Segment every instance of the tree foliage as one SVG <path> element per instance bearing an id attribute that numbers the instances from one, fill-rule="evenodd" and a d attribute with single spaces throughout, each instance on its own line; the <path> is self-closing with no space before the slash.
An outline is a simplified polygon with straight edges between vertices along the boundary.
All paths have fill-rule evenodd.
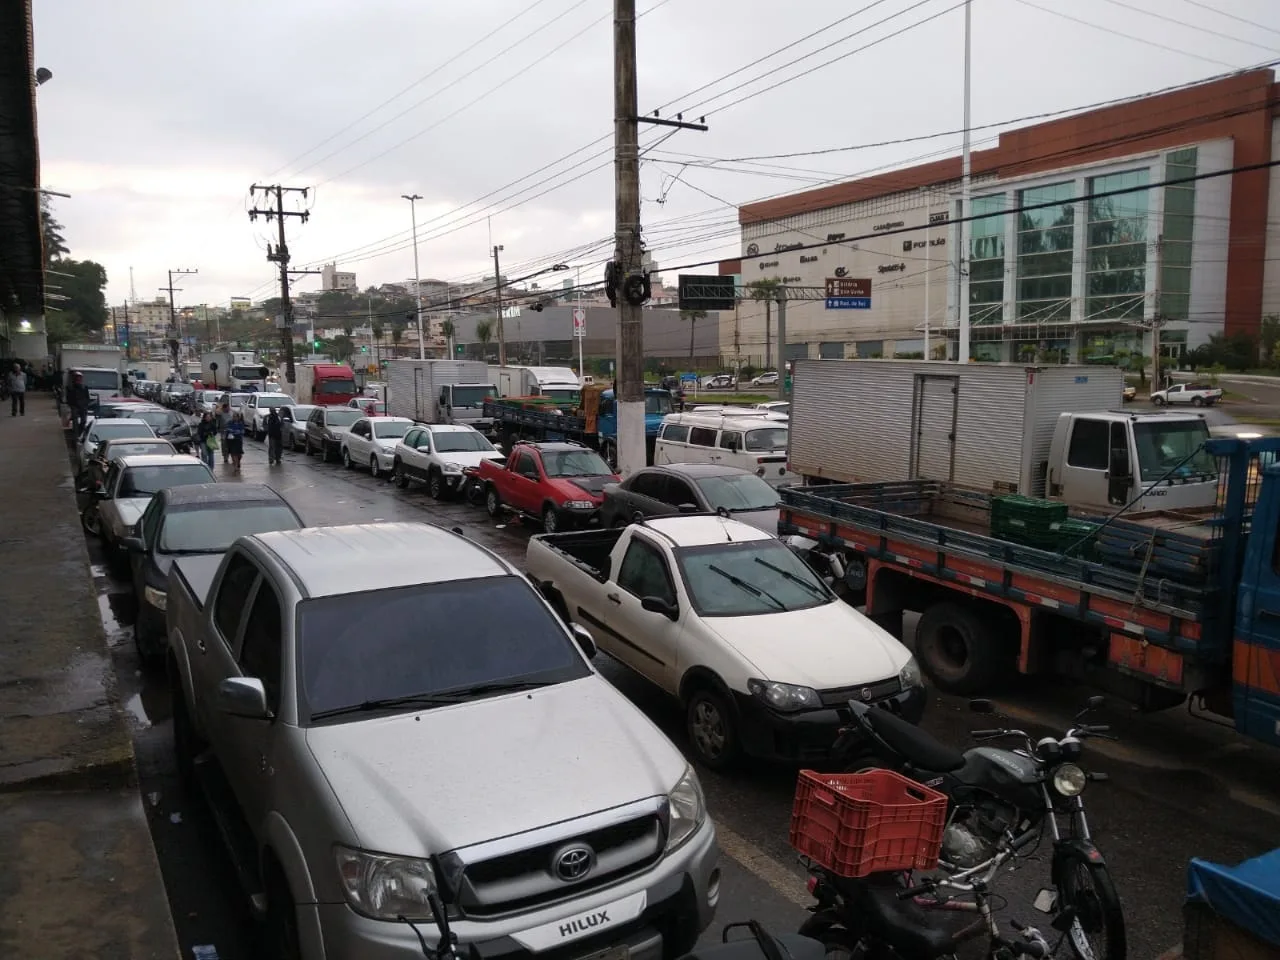
<path id="1" fill-rule="evenodd" d="M 56 218 L 49 198 L 42 195 L 42 228 L 47 285 L 46 330 L 49 343 L 54 344 L 101 333 L 109 317 L 105 299 L 106 271 L 102 264 L 89 260 L 75 260 L 67 257 L 70 251 L 63 233 L 64 227 Z"/>

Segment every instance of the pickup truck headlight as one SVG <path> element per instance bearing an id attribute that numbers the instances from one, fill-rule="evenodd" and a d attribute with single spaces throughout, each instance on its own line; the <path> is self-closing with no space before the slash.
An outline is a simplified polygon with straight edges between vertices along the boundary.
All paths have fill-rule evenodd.
<path id="1" fill-rule="evenodd" d="M 335 850 L 338 869 L 344 892 L 352 908 L 362 915 L 375 919 L 392 921 L 402 916 L 411 919 L 427 919 L 432 916 L 427 896 L 436 892 L 436 883 L 431 863 L 421 859 L 378 854 L 337 846 Z"/>
<path id="2" fill-rule="evenodd" d="M 593 501 L 587 500 L 565 500 L 562 505 L 564 509 L 594 509 L 596 505 Z"/>
<path id="3" fill-rule="evenodd" d="M 167 610 L 167 596 L 166 591 L 150 586 L 145 586 L 144 591 L 145 601 L 150 605 L 158 610 L 163 611 Z"/>
<path id="4" fill-rule="evenodd" d="M 822 707 L 820 695 L 813 688 L 809 687 L 755 679 L 750 679 L 747 684 L 750 693 L 774 709 L 786 712 Z"/>
<path id="5" fill-rule="evenodd" d="M 686 772 L 672 789 L 668 796 L 669 821 L 666 851 L 670 852 L 685 842 L 701 825 L 705 819 L 705 804 L 699 781 L 692 768 L 686 768 Z"/>
<path id="6" fill-rule="evenodd" d="M 923 680 L 920 668 L 915 658 L 912 655 L 901 669 L 899 675 L 900 685 L 903 690 L 906 690 L 923 686 Z"/>

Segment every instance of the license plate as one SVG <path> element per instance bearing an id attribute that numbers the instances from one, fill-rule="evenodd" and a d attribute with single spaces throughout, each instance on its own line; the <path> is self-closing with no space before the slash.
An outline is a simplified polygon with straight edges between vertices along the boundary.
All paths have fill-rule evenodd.
<path id="1" fill-rule="evenodd" d="M 596 952 L 588 954 L 578 959 L 580 960 L 629 960 L 630 950 L 628 946 L 624 945 L 620 945 Z"/>

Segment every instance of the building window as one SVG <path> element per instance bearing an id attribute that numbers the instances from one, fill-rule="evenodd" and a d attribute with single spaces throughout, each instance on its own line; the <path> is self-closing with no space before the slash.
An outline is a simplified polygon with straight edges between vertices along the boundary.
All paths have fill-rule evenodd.
<path id="1" fill-rule="evenodd" d="M 971 207 L 971 216 L 978 217 L 970 222 L 970 246 L 968 267 L 970 324 L 998 324 L 1003 318 L 1005 235 L 1005 194 L 974 198 Z M 982 216 L 998 212 L 998 216 Z"/>
<path id="2" fill-rule="evenodd" d="M 1018 206 L 1024 207 L 1050 203 L 1055 205 L 1024 211 L 1019 214 L 1017 268 L 1017 319 L 1026 322 L 1066 322 L 1070 317 L 1074 239 L 1074 183 L 1064 183 L 1019 191 Z"/>
<path id="3" fill-rule="evenodd" d="M 1195 182 L 1165 186 L 1160 279 L 1160 295 L 1156 311 L 1166 318 L 1186 320 L 1189 316 L 1195 196 Z M 1172 180 L 1194 176 L 1197 169 L 1197 149 L 1193 147 L 1169 153 L 1166 163 L 1166 180 Z"/>
<path id="4" fill-rule="evenodd" d="M 1146 189 L 1093 199 L 1094 195 L 1147 186 L 1150 172 L 1143 169 L 1096 177 L 1089 180 L 1089 189 L 1085 320 L 1140 319 L 1144 313 L 1146 280 L 1148 193 Z"/>

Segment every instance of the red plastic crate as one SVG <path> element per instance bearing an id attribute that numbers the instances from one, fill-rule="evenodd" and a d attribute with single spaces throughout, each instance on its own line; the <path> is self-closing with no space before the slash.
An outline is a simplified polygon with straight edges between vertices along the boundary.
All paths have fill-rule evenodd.
<path id="1" fill-rule="evenodd" d="M 946 818 L 947 797 L 890 770 L 873 770 L 856 774 L 824 774 L 802 769 L 798 778 L 789 838 L 792 847 L 836 875 L 854 878 L 881 872 L 914 869 L 931 869 L 937 865 Z"/>

